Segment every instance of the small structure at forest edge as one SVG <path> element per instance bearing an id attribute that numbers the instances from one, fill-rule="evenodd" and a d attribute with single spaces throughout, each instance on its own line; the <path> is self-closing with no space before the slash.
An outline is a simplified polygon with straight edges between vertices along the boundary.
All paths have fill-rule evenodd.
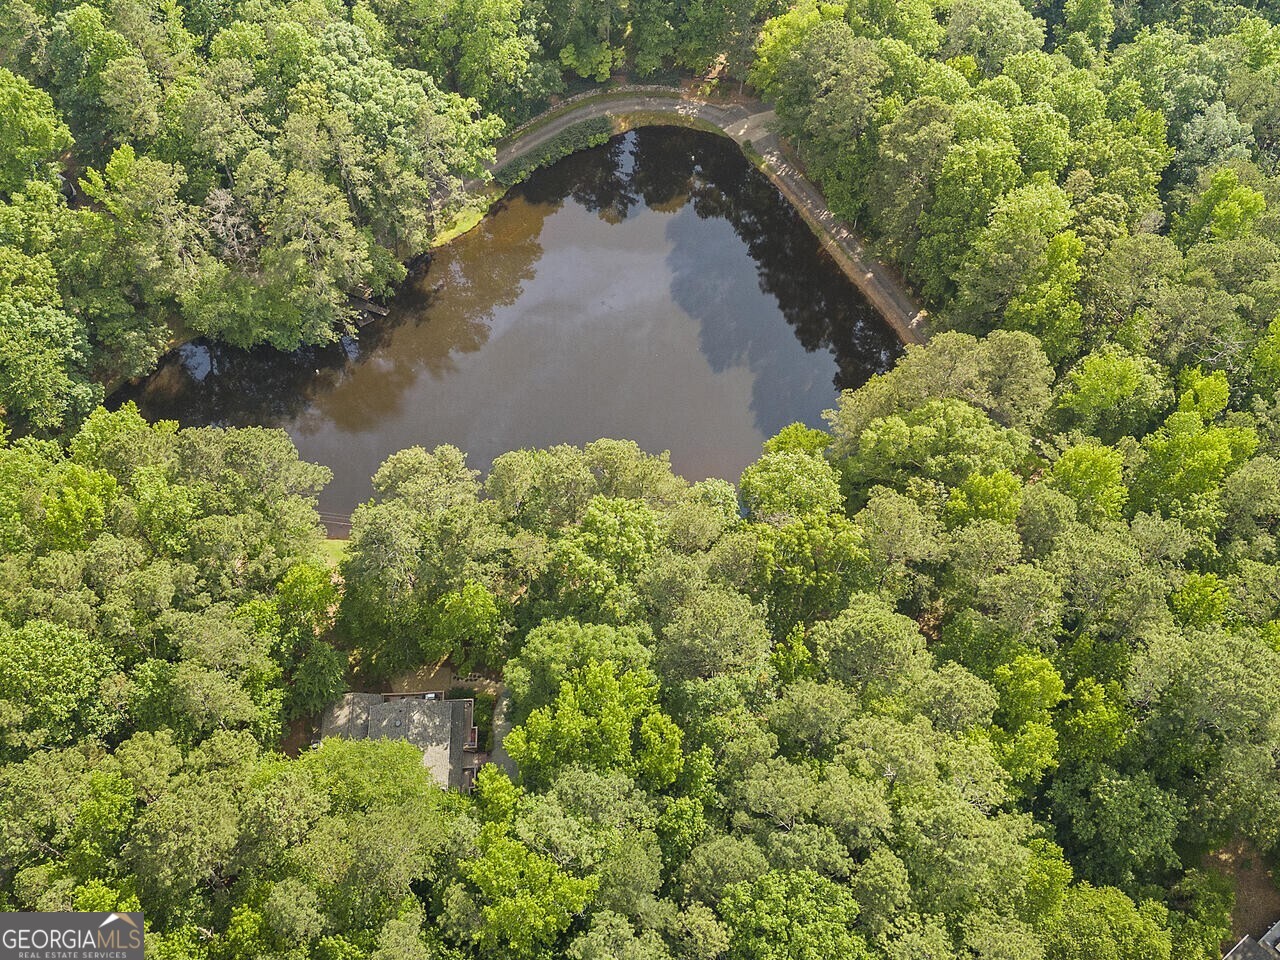
<path id="1" fill-rule="evenodd" d="M 1260 940 L 1256 940 L 1251 936 L 1246 935 L 1232 950 L 1225 955 L 1224 960 L 1280 960 L 1280 922 L 1277 922 Z"/>
<path id="2" fill-rule="evenodd" d="M 321 737 L 337 736 L 349 739 L 388 739 L 405 740 L 423 752 L 423 765 L 430 771 L 442 788 L 469 791 L 475 774 L 478 731 L 473 721 L 474 699 L 446 700 L 442 691 L 406 693 L 347 693 L 323 715 L 321 723 Z"/>

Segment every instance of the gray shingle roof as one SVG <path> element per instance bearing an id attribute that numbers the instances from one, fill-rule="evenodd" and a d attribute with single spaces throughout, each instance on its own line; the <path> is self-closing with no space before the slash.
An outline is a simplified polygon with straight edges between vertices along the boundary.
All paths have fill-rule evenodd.
<path id="1" fill-rule="evenodd" d="M 423 763 L 443 788 L 461 789 L 465 784 L 466 748 L 472 721 L 470 700 L 430 699 L 415 695 L 405 696 L 359 693 L 348 693 L 322 717 L 321 736 L 337 736 L 349 739 L 380 739 L 405 740 L 423 752 Z"/>
<path id="2" fill-rule="evenodd" d="M 1251 936 L 1246 936 L 1224 956 L 1224 960 L 1280 960 L 1280 954 L 1268 947 L 1260 943 Z"/>

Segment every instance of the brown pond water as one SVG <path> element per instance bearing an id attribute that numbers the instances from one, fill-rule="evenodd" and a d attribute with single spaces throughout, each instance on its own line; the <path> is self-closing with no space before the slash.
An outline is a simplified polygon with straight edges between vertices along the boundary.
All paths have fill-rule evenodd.
<path id="1" fill-rule="evenodd" d="M 305 458 L 332 467 L 335 478 L 320 499 L 322 510 L 345 514 L 371 493 L 369 478 L 388 455 L 407 446 L 451 443 L 469 452 L 471 466 L 483 470 L 505 450 L 614 437 L 632 439 L 651 452 L 670 451 L 674 469 L 688 478 L 736 477 L 768 437 L 795 420 L 819 427 L 840 388 L 855 387 L 891 364 L 902 348 L 892 332 L 826 253 L 785 198 L 726 139 L 677 127 L 639 129 L 545 168 L 506 196 L 476 230 L 437 252 L 427 269 L 408 282 L 391 305 L 391 316 L 334 345 L 284 354 L 268 349 L 247 351 L 196 341 L 172 353 L 151 377 L 114 398 L 137 401 L 144 415 L 192 425 L 261 425 L 285 428 Z"/>

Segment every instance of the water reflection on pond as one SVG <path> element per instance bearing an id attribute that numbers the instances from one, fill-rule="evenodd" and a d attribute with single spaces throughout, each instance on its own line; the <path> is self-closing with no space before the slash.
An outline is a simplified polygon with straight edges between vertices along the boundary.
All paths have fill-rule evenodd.
<path id="1" fill-rule="evenodd" d="M 151 378 L 118 398 L 136 400 L 146 416 L 196 424 L 281 426 L 291 434 L 305 458 L 330 465 L 336 477 L 322 498 L 322 509 L 344 513 L 370 494 L 369 478 L 386 455 L 407 446 L 452 443 L 470 452 L 472 465 L 483 470 L 504 450 L 607 437 L 631 438 L 650 451 L 670 450 L 675 469 L 692 480 L 714 475 L 732 479 L 759 454 L 761 441 L 796 419 L 816 426 L 841 387 L 854 387 L 892 363 L 901 348 L 890 330 L 829 258 L 793 209 L 731 142 L 698 131 L 647 127 L 563 160 L 511 192 L 476 230 L 443 250 L 394 300 L 389 318 L 362 329 L 359 339 L 285 355 L 267 349 L 247 351 L 196 342 L 175 351 Z"/>

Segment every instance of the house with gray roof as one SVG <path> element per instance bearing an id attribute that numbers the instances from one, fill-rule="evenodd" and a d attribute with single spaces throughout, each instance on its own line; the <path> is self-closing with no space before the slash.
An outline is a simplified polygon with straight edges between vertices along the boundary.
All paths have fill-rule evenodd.
<path id="1" fill-rule="evenodd" d="M 1225 955 L 1224 960 L 1280 960 L 1280 922 L 1277 922 L 1270 930 L 1259 939 L 1246 935 Z"/>
<path id="2" fill-rule="evenodd" d="M 477 768 L 476 755 L 478 731 L 473 722 L 474 703 L 472 699 L 446 700 L 442 692 L 407 693 L 347 693 L 323 715 L 321 723 L 321 737 L 337 736 L 349 739 L 375 739 L 406 740 L 423 753 L 423 763 L 443 789 L 469 790 Z"/>

